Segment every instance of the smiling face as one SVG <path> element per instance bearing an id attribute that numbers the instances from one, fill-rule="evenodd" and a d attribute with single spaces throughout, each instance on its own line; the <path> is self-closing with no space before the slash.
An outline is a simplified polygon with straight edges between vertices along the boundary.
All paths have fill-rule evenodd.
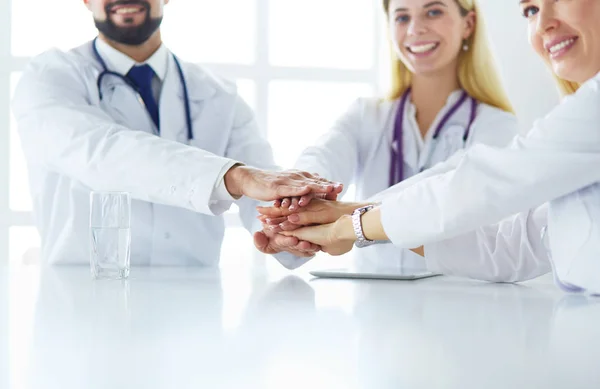
<path id="1" fill-rule="evenodd" d="M 388 13 L 391 36 L 397 55 L 407 68 L 414 74 L 430 74 L 435 73 L 450 66 L 456 66 L 463 43 L 473 32 L 475 23 L 475 12 L 466 12 L 457 4 L 456 0 L 390 0 Z"/>
<path id="2" fill-rule="evenodd" d="M 163 11 L 163 6 L 168 3 L 168 0 L 84 0 L 85 5 L 92 11 L 97 29 L 109 39 L 122 44 L 135 46 L 140 45 L 147 41 L 158 29 L 162 21 Z"/>
<path id="3" fill-rule="evenodd" d="M 521 0 L 520 5 L 522 14 L 528 20 L 529 40 L 531 45 L 540 57 L 551 66 L 555 74 L 562 79 L 578 83 L 582 83 L 593 77 L 600 72 L 600 1 L 596 0 Z"/>

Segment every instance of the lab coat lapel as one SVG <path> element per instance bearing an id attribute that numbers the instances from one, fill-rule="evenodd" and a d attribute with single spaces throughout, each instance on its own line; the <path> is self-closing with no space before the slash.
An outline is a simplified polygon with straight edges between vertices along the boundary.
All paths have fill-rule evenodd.
<path id="1" fill-rule="evenodd" d="M 103 107 L 115 121 L 133 130 L 139 130 L 151 133 L 155 133 L 155 127 L 146 111 L 145 107 L 141 98 L 132 88 L 123 81 L 114 76 L 106 76 L 102 83 L 103 100 L 102 103 Z"/>
<path id="2" fill-rule="evenodd" d="M 437 115 L 426 135 L 424 139 L 424 147 L 418 159 L 418 171 L 432 167 L 435 164 L 444 160 L 452 155 L 452 149 L 458 149 L 462 148 L 462 143 L 456 142 L 462 140 L 461 136 L 465 129 L 458 128 L 462 125 L 459 120 L 457 125 L 457 116 L 458 112 L 455 113 L 445 125 L 437 139 L 433 139 L 434 134 L 441 120 L 457 101 L 461 97 L 462 91 L 454 91 L 448 98 L 446 104 Z"/>
<path id="3" fill-rule="evenodd" d="M 133 130 L 139 130 L 154 133 L 155 127 L 150 117 L 146 112 L 145 106 L 140 96 L 122 79 L 114 75 L 105 75 L 99 87 L 103 96 L 102 100 L 99 103 L 103 110 L 114 119 L 117 123 Z M 95 57 L 93 49 L 93 42 L 89 42 L 75 49 L 80 55 L 89 59 L 89 66 L 94 68 L 93 72 L 94 85 L 103 70 Z"/>
<path id="4" fill-rule="evenodd" d="M 418 172 L 419 156 L 417 149 L 417 139 L 415 139 L 415 131 L 414 127 L 416 124 L 414 117 L 414 111 L 410 102 L 407 102 L 404 111 L 403 126 L 402 130 L 404 163 L 409 166 L 412 172 Z M 404 178 L 408 178 L 406 175 Z"/>
<path id="5" fill-rule="evenodd" d="M 433 133 L 432 135 L 433 130 L 429 130 L 424 140 L 424 145 L 419 156 L 418 155 L 418 160 L 416 170 L 417 173 L 424 169 L 431 167 L 432 163 L 430 159 L 434 151 L 436 151 L 432 149 L 437 145 L 438 141 L 433 139 Z"/>
<path id="6" fill-rule="evenodd" d="M 161 129 L 161 137 L 183 143 L 188 143 L 188 130 L 186 118 L 186 102 L 183 84 L 174 58 L 171 54 L 169 58 L 167 75 L 163 83 L 159 105 Z M 181 63 L 188 94 L 192 123 L 192 132 L 194 140 L 202 138 L 202 129 L 214 122 L 214 117 L 218 112 L 206 108 L 211 104 L 211 98 L 217 91 L 193 69 L 185 63 Z"/>
<path id="7" fill-rule="evenodd" d="M 177 69 L 172 56 L 170 54 L 166 76 L 163 82 L 159 103 L 159 113 L 161 133 L 161 137 L 167 139 L 183 143 L 187 143 L 187 130 L 185 104 L 183 97 L 183 89 Z M 193 108 L 197 108 L 197 104 L 192 104 Z"/>

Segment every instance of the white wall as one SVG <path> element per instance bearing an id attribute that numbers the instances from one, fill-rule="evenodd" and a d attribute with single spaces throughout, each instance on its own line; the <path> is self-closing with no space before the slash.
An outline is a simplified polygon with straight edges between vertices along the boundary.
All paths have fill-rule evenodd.
<path id="1" fill-rule="evenodd" d="M 542 116 L 558 103 L 559 95 L 549 71 L 543 63 L 530 47 L 527 40 L 527 23 L 520 13 L 517 0 L 479 0 L 484 15 L 489 37 L 492 43 L 492 48 L 495 52 L 498 65 L 510 98 L 515 108 L 520 121 L 522 131 L 529 130 L 534 120 Z"/>

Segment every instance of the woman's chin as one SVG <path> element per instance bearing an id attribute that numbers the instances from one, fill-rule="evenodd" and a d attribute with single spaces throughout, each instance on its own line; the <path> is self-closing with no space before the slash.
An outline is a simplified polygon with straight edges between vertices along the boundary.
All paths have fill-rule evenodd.
<path id="1" fill-rule="evenodd" d="M 587 69 L 582 68 L 581 63 L 575 63 L 575 61 L 563 61 L 551 64 L 555 75 L 561 79 L 571 82 L 582 84 L 583 83 L 597 75 L 599 70 L 594 72 Z"/>

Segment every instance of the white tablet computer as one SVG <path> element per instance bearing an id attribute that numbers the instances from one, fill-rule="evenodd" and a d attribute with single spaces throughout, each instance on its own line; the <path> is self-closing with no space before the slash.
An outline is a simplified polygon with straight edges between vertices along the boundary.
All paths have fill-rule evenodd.
<path id="1" fill-rule="evenodd" d="M 337 278 L 360 279 L 372 279 L 395 280 L 415 280 L 442 275 L 437 273 L 421 270 L 390 268 L 350 268 L 325 269 L 321 270 L 314 270 L 309 272 L 312 276 L 323 278 Z"/>

